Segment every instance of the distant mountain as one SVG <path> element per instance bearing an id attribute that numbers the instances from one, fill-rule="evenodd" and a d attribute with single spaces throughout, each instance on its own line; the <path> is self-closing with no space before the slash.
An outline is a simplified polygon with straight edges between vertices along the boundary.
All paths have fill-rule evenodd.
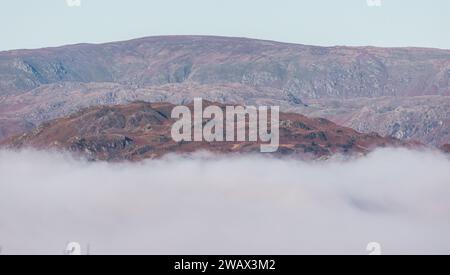
<path id="1" fill-rule="evenodd" d="M 450 104 L 450 50 L 414 48 L 331 47 L 318 47 L 239 38 L 188 36 L 173 36 L 169 37 L 154 37 L 97 45 L 83 44 L 34 50 L 21 50 L 0 52 L 0 130 L 15 121 L 22 120 L 15 129 L 0 132 L 0 138 L 24 130 L 30 125 L 36 125 L 86 107 L 101 104 L 120 104 L 136 100 L 166 101 L 174 103 L 188 102 L 196 95 L 214 101 L 247 104 L 263 103 L 280 105 L 287 111 L 294 111 L 308 115 L 324 117 L 364 132 L 376 131 L 383 135 L 391 135 L 405 140 L 416 139 L 438 146 L 449 142 L 450 124 L 450 115 L 447 108 Z"/>
<path id="2" fill-rule="evenodd" d="M 260 154 L 260 142 L 255 143 L 249 142 L 175 142 L 171 137 L 171 128 L 175 120 L 169 118 L 174 105 L 167 103 L 147 103 L 137 102 L 125 105 L 92 107 L 65 118 L 58 119 L 44 124 L 32 132 L 9 139 L 0 144 L 12 148 L 64 149 L 93 160 L 119 161 L 126 160 L 135 161 L 150 158 L 157 158 L 169 153 L 189 153 L 203 150 L 218 153 L 251 153 Z M 280 147 L 276 155 L 280 156 L 285 155 L 308 159 L 326 158 L 336 154 L 351 155 L 365 154 L 376 148 L 390 146 L 407 146 L 408 144 L 392 138 L 384 138 L 376 134 L 361 134 L 349 128 L 339 126 L 325 119 L 312 119 L 298 114 L 288 113 L 280 113 Z"/>
<path id="3" fill-rule="evenodd" d="M 154 86 L 172 83 L 192 82 L 202 84 L 239 83 L 254 87 L 261 87 L 279 89 L 297 98 L 340 98 L 427 95 L 450 95 L 449 77 L 450 67 L 450 51 L 444 50 L 409 48 L 388 49 L 364 47 L 360 48 L 340 47 L 317 47 L 238 38 L 187 36 L 174 36 L 172 37 L 152 37 L 123 42 L 95 45 L 86 44 L 36 50 L 9 51 L 0 53 L 0 95 L 15 94 L 31 90 L 46 84 L 65 82 L 109 82 L 142 86 Z"/>

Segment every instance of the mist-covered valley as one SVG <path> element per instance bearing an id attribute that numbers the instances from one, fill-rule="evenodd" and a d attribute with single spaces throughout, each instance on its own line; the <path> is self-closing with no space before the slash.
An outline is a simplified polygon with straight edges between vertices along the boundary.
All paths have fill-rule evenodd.
<path id="1" fill-rule="evenodd" d="M 64 153 L 27 150 L 0 152 L 0 244 L 3 254 L 62 254 L 68 241 L 81 243 L 83 253 L 100 254 L 367 254 L 366 245 L 371 242 L 379 243 L 384 254 L 450 254 L 450 161 L 446 155 L 432 151 L 412 151 L 404 149 L 380 149 L 365 157 L 346 161 L 334 160 L 315 162 L 276 159 L 254 156 L 226 157 L 203 153 L 187 156 L 167 156 L 162 159 L 131 163 L 85 162 Z"/>

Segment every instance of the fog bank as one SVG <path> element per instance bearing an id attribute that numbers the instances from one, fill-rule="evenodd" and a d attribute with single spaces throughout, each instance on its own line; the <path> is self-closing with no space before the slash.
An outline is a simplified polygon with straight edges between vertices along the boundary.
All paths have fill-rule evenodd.
<path id="1" fill-rule="evenodd" d="M 84 253 L 89 243 L 91 254 L 346 254 L 367 254 L 366 245 L 370 242 L 379 242 L 385 254 L 450 254 L 450 160 L 437 152 L 420 152 L 403 150 L 383 149 L 357 160 L 310 163 L 253 157 L 206 158 L 199 156 L 189 159 L 172 157 L 132 164 L 90 163 L 74 159 L 64 154 L 29 151 L 16 152 L 0 151 L 0 244 L 3 254 L 62 254 L 67 243 L 73 241 L 81 243 Z"/>

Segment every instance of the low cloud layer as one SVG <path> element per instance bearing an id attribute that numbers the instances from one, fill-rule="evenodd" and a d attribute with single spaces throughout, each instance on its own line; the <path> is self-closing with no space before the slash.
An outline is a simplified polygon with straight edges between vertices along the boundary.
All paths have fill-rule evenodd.
<path id="1" fill-rule="evenodd" d="M 215 158 L 200 156 L 189 158 L 172 158 L 135 164 L 86 163 L 62 154 L 30 151 L 14 152 L 0 151 L 0 244 L 3 254 L 62 254 L 68 241 L 80 242 L 84 253 L 89 243 L 91 254 L 327 254 L 367 254 L 366 245 L 370 242 L 381 243 L 383 254 L 450 254 L 450 162 L 448 158 L 435 152 L 421 152 L 386 149 L 357 160 L 342 162 L 310 163 L 269 159 L 259 157 Z"/>

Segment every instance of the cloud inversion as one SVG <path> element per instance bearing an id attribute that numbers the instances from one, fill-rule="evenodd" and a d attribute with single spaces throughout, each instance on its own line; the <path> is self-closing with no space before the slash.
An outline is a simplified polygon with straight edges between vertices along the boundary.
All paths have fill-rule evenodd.
<path id="1" fill-rule="evenodd" d="M 80 243 L 85 251 L 88 243 L 92 254 L 309 254 L 366 254 L 366 245 L 370 242 L 380 242 L 384 254 L 450 253 L 450 162 L 448 158 L 435 152 L 419 152 L 403 150 L 385 149 L 356 160 L 313 163 L 253 157 L 205 157 L 201 155 L 188 158 L 171 157 L 131 164 L 90 163 L 74 159 L 65 154 L 30 151 L 14 152 L 0 151 L 0 244 L 5 254 L 61 254 L 68 242 L 75 241 Z"/>

